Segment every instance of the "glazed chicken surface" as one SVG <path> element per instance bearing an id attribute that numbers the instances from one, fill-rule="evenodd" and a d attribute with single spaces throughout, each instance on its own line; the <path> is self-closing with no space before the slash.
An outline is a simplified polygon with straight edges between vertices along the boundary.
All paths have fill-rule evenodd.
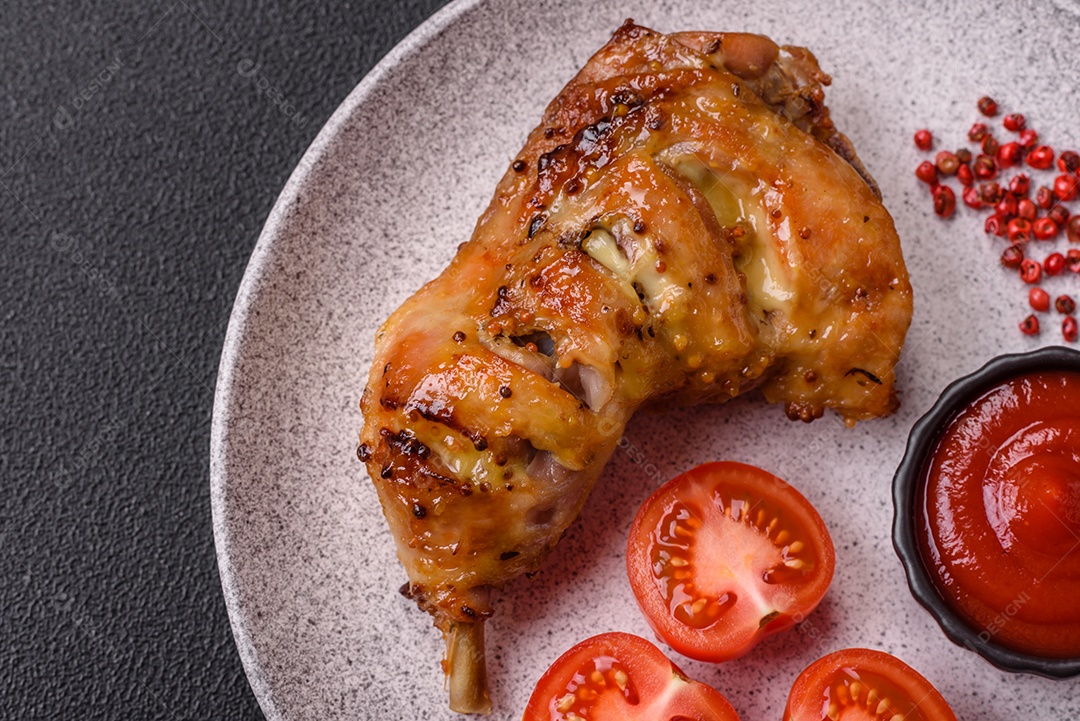
<path id="1" fill-rule="evenodd" d="M 626 22 L 554 100 L 496 188 L 495 197 L 448 268 L 404 303 L 377 332 L 375 359 L 361 400 L 364 422 L 359 453 L 373 480 L 409 581 L 402 590 L 432 615 L 446 639 L 451 708 L 463 712 L 488 712 L 483 649 L 483 621 L 492 614 L 491 592 L 515 577 L 536 570 L 577 515 L 637 408 L 722 401 L 756 388 L 795 420 L 811 421 L 831 407 L 848 423 L 888 414 L 897 406 L 893 373 L 912 314 L 911 290 L 893 221 L 847 139 L 834 128 L 821 88 L 830 82 L 810 52 L 753 35 L 695 32 L 666 35 Z"/>

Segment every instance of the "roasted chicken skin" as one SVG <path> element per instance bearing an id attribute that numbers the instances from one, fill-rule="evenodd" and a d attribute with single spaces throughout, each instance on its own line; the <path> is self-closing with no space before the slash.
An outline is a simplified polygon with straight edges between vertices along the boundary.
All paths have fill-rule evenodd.
<path id="1" fill-rule="evenodd" d="M 488 592 L 521 574 L 536 570 L 578 514 L 634 411 L 644 405 L 720 402 L 757 387 L 792 418 L 810 421 L 832 407 L 848 424 L 889 413 L 897 406 L 894 369 L 912 313 L 911 290 L 893 221 L 847 139 L 836 130 L 822 99 L 828 80 L 809 51 L 748 34 L 696 33 L 664 35 L 627 21 L 554 100 L 496 188 L 495 197 L 447 269 L 403 304 L 377 332 L 375 360 L 361 400 L 364 422 L 358 453 L 373 480 L 409 580 L 402 590 L 433 616 L 446 637 L 451 707 L 464 713 L 489 711 L 483 657 L 483 622 L 493 612 Z"/>

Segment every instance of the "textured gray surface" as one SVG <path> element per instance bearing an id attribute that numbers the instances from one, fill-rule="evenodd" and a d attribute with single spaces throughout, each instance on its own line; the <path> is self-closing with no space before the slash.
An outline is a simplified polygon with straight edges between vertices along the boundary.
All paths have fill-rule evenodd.
<path id="1" fill-rule="evenodd" d="M 0 14 L 0 304 L 0 719 L 261 719 L 232 639 L 214 556 L 207 458 L 215 377 L 229 313 L 248 258 L 278 192 L 325 120 L 379 58 L 442 3 L 434 0 L 380 4 L 373 0 L 329 4 L 292 0 L 214 2 L 162 0 L 134 4 L 102 0 L 4 0 Z"/>
<path id="2" fill-rule="evenodd" d="M 214 509 L 220 561 L 235 634 L 256 693 L 270 718 L 448 718 L 439 666 L 441 643 L 428 618 L 395 593 L 403 579 L 373 491 L 354 455 L 360 417 L 357 408 L 375 328 L 403 299 L 445 265 L 458 242 L 467 238 L 497 179 L 554 93 L 627 15 L 663 31 L 697 28 L 751 30 L 812 48 L 835 79 L 829 105 L 879 183 L 901 233 L 916 294 L 916 314 L 900 369 L 903 406 L 894 417 L 846 429 L 834 418 L 796 426 L 758 400 L 637 418 L 579 521 L 538 578 L 508 587 L 489 626 L 489 664 L 498 719 L 518 717 L 537 677 L 558 654 L 588 634 L 617 629 L 651 636 L 636 609 L 624 575 L 622 548 L 635 509 L 658 482 L 696 463 L 725 457 L 758 464 L 795 483 L 818 508 L 833 532 L 839 562 L 833 586 L 818 612 L 791 634 L 770 639 L 748 657 L 719 667 L 679 660 L 688 673 L 721 689 L 746 719 L 780 717 L 788 689 L 799 671 L 828 650 L 866 645 L 894 652 L 933 680 L 962 718 L 1068 718 L 1080 715 L 1080 693 L 1074 684 L 1004 674 L 947 641 L 910 596 L 890 543 L 890 480 L 910 426 L 948 382 L 996 354 L 1055 341 L 1053 331 L 1036 340 L 1021 337 L 1014 325 L 1026 312 L 1020 279 L 996 268 L 1000 242 L 982 235 L 981 218 L 967 212 L 946 224 L 932 217 L 927 193 L 911 175 L 920 157 L 910 142 L 916 127 L 932 126 L 946 146 L 958 144 L 975 116 L 974 100 L 989 91 L 1009 110 L 1021 108 L 1049 141 L 1062 145 L 1076 139 L 1069 85 L 1080 69 L 1071 48 L 1080 23 L 1073 11 L 1048 3 L 854 4 L 837 2 L 801 3 L 492 2 L 452 5 L 395 51 L 344 104 L 305 157 L 276 206 L 246 275 L 227 338 L 214 421 Z M 1021 32 L 1005 17 L 1037 19 L 1039 31 Z"/>

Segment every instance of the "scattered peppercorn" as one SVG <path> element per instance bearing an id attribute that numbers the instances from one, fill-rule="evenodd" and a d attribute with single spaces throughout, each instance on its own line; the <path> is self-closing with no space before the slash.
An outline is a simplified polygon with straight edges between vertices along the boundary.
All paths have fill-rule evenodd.
<path id="1" fill-rule="evenodd" d="M 1032 287 L 1029 292 L 1029 303 L 1033 310 L 1041 312 L 1045 312 L 1049 310 L 1050 302 L 1050 298 L 1049 293 L 1040 287 Z"/>
<path id="2" fill-rule="evenodd" d="M 981 180 L 990 180 L 996 177 L 998 172 L 998 168 L 993 157 L 987 154 L 981 154 L 974 159 L 973 170 L 975 177 Z"/>
<path id="3" fill-rule="evenodd" d="M 1020 217 L 1030 221 L 1035 221 L 1037 217 L 1037 208 L 1034 202 L 1027 198 L 1023 198 L 1017 201 L 1017 215 Z"/>
<path id="4" fill-rule="evenodd" d="M 1024 148 L 1017 142 L 1013 141 L 1000 145 L 995 155 L 996 160 L 999 168 L 1006 168 L 1016 166 L 1022 162 L 1024 155 Z"/>
<path id="5" fill-rule="evenodd" d="M 935 158 L 935 166 L 940 173 L 947 176 L 955 175 L 959 167 L 960 163 L 957 155 L 947 150 L 943 150 L 938 153 Z"/>
<path id="6" fill-rule="evenodd" d="M 984 224 L 985 233 L 1001 237 L 1005 236 L 1007 231 L 1007 221 L 1000 215 L 996 213 L 987 218 Z"/>
<path id="7" fill-rule="evenodd" d="M 1019 133 L 1018 142 L 1027 150 L 1029 150 L 1038 144 L 1039 138 L 1038 134 L 1033 129 L 1026 128 Z"/>
<path id="8" fill-rule="evenodd" d="M 1040 240 L 1051 240 L 1057 235 L 1059 228 L 1052 218 L 1047 217 L 1037 218 L 1033 225 L 1033 232 L 1035 237 Z"/>
<path id="9" fill-rule="evenodd" d="M 1065 226 L 1069 220 L 1070 216 L 1069 210 L 1062 205 L 1055 205 L 1047 211 L 1047 217 L 1050 219 L 1060 228 Z"/>
<path id="10" fill-rule="evenodd" d="M 1026 335 L 1033 336 L 1038 334 L 1040 329 L 1038 318 L 1033 314 L 1026 317 L 1019 325 L 1020 331 Z"/>
<path id="11" fill-rule="evenodd" d="M 1031 150 L 1027 155 L 1026 161 L 1029 166 L 1036 169 L 1043 170 L 1049 169 L 1053 165 L 1054 159 L 1054 151 L 1048 145 L 1039 145 Z"/>
<path id="12" fill-rule="evenodd" d="M 1076 174 L 1080 167 L 1080 154 L 1070 150 L 1062 152 L 1058 158 L 1057 163 L 1058 169 L 1065 173 Z"/>
<path id="13" fill-rule="evenodd" d="M 1070 149 L 1057 154 L 1049 144 L 1041 143 L 1039 134 L 1029 126 L 1023 113 L 1009 112 L 1001 120 L 1003 130 L 1017 134 L 999 141 L 986 121 L 973 122 L 966 137 L 978 149 L 966 147 L 936 152 L 932 162 L 924 159 L 915 170 L 916 177 L 928 186 L 936 214 L 946 219 L 956 213 L 956 195 L 948 179 L 956 176 L 963 204 L 975 211 L 987 212 L 983 227 L 988 235 L 1007 238 L 1009 245 L 1001 252 L 1000 262 L 1003 267 L 1017 270 L 1021 280 L 1029 285 L 1028 304 L 1038 313 L 1050 311 L 1051 294 L 1039 284 L 1065 272 L 1080 274 L 1080 248 L 1070 248 L 1065 253 L 1051 252 L 1041 263 L 1028 256 L 1025 248 L 1032 239 L 1052 242 L 1061 234 L 1071 243 L 1080 244 L 1080 215 L 1074 215 L 1065 204 L 1080 198 L 1080 152 Z M 1064 316 L 1062 334 L 1069 343 L 1077 340 L 1076 304 L 1071 296 L 1062 294 L 1055 299 L 1054 308 Z M 928 127 L 914 132 L 914 143 L 919 150 L 930 151 L 938 140 Z M 987 118 L 999 115 L 998 103 L 985 95 L 977 103 L 979 112 Z M 1020 323 L 1020 330 L 1028 336 L 1040 333 L 1038 317 L 1030 315 Z M 1021 170 L 1026 167 L 1038 171 L 1059 171 L 1054 180 L 1036 179 Z"/>
<path id="14" fill-rule="evenodd" d="M 1008 218 L 1014 218 L 1018 213 L 1018 205 L 1016 197 L 1010 192 L 1005 192 L 995 206 L 996 213 Z"/>
<path id="15" fill-rule="evenodd" d="M 977 107 L 982 114 L 988 117 L 992 117 L 998 114 L 998 106 L 995 100 L 987 96 L 982 96 L 977 103 Z"/>
<path id="16" fill-rule="evenodd" d="M 1026 197 L 1030 190 L 1030 178 L 1026 175 L 1022 173 L 1011 178 L 1008 183 L 1009 190 L 1017 197 Z"/>
<path id="17" fill-rule="evenodd" d="M 957 177 L 960 183 L 965 186 L 972 186 L 974 183 L 974 175 L 969 162 L 962 162 L 957 171 Z"/>
<path id="18" fill-rule="evenodd" d="M 934 209 L 936 214 L 944 218 L 951 217 L 955 211 L 956 201 L 954 191 L 949 187 L 945 185 L 940 185 L 934 188 Z"/>
<path id="19" fill-rule="evenodd" d="M 917 178 L 923 182 L 932 185 L 937 185 L 937 169 L 935 165 L 929 161 L 923 161 L 916 169 L 915 173 Z"/>
<path id="20" fill-rule="evenodd" d="M 980 196 L 984 203 L 991 205 L 995 204 L 1000 201 L 1003 196 L 1003 192 L 1000 185 L 996 182 L 992 181 L 978 185 Z"/>
<path id="21" fill-rule="evenodd" d="M 1019 268 L 1025 256 L 1022 246 L 1014 244 L 1007 247 L 1001 256 L 1001 264 L 1007 268 Z"/>
<path id="22" fill-rule="evenodd" d="M 1032 226 L 1031 222 L 1023 218 L 1016 217 L 1008 221 L 1006 234 L 1010 242 L 1017 243 L 1021 243 L 1029 241 L 1032 236 Z"/>
<path id="23" fill-rule="evenodd" d="M 1014 132 L 1018 132 L 1024 129 L 1026 125 L 1026 120 L 1023 114 L 1016 113 L 1012 113 L 1004 116 L 1002 123 L 1006 129 Z"/>
<path id="24" fill-rule="evenodd" d="M 1060 253 L 1055 252 L 1049 255 L 1043 262 L 1043 268 L 1048 276 L 1058 276 L 1065 268 L 1065 257 Z"/>
<path id="25" fill-rule="evenodd" d="M 982 208 L 984 204 L 979 196 L 978 190 L 974 187 L 965 187 L 961 194 L 962 199 L 965 204 L 974 209 L 978 210 Z"/>
<path id="26" fill-rule="evenodd" d="M 1078 335 L 1078 325 L 1075 317 L 1069 316 L 1062 321 L 1062 332 L 1064 340 L 1070 343 L 1076 342 Z"/>
<path id="27" fill-rule="evenodd" d="M 1063 201 L 1070 201 L 1076 199 L 1078 192 L 1077 186 L 1078 182 L 1077 178 L 1068 174 L 1061 174 L 1056 177 L 1054 181 L 1053 188 L 1054 195 Z"/>
<path id="28" fill-rule="evenodd" d="M 1038 283 L 1042 275 L 1042 266 L 1036 261 L 1030 258 L 1024 258 L 1021 262 L 1019 266 L 1020 277 L 1025 283 L 1032 284 Z"/>
<path id="29" fill-rule="evenodd" d="M 1036 204 L 1041 208 L 1048 209 L 1054 205 L 1055 199 L 1051 190 L 1045 186 L 1040 186 L 1036 192 L 1035 199 Z"/>

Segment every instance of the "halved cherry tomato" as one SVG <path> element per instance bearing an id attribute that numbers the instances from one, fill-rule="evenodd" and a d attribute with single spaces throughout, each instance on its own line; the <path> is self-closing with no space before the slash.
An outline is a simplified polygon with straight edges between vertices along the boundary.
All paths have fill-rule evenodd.
<path id="1" fill-rule="evenodd" d="M 523 721 L 573 721 L 583 719 L 594 721 L 656 721 L 674 719 L 681 721 L 738 721 L 737 714 L 728 701 L 712 687 L 689 679 L 653 644 L 639 637 L 623 633 L 606 633 L 585 640 L 564 653 L 541 677 L 526 707 Z"/>
<path id="2" fill-rule="evenodd" d="M 825 656 L 804 670 L 797 679 L 790 692 L 783 721 L 957 721 L 954 712 L 934 686 L 916 671 L 895 657 L 880 651 L 865 649 L 845 649 Z"/>
<path id="3" fill-rule="evenodd" d="M 640 508 L 631 529 L 627 553 L 628 574 L 633 591 L 650 625 L 662 640 L 684 656 L 719 663 L 743 655 L 764 637 L 792 626 L 816 608 L 832 580 L 835 562 L 834 547 L 823 521 L 811 504 L 787 483 L 760 468 L 735 462 L 718 462 L 702 465 L 674 478 L 654 493 Z"/>

